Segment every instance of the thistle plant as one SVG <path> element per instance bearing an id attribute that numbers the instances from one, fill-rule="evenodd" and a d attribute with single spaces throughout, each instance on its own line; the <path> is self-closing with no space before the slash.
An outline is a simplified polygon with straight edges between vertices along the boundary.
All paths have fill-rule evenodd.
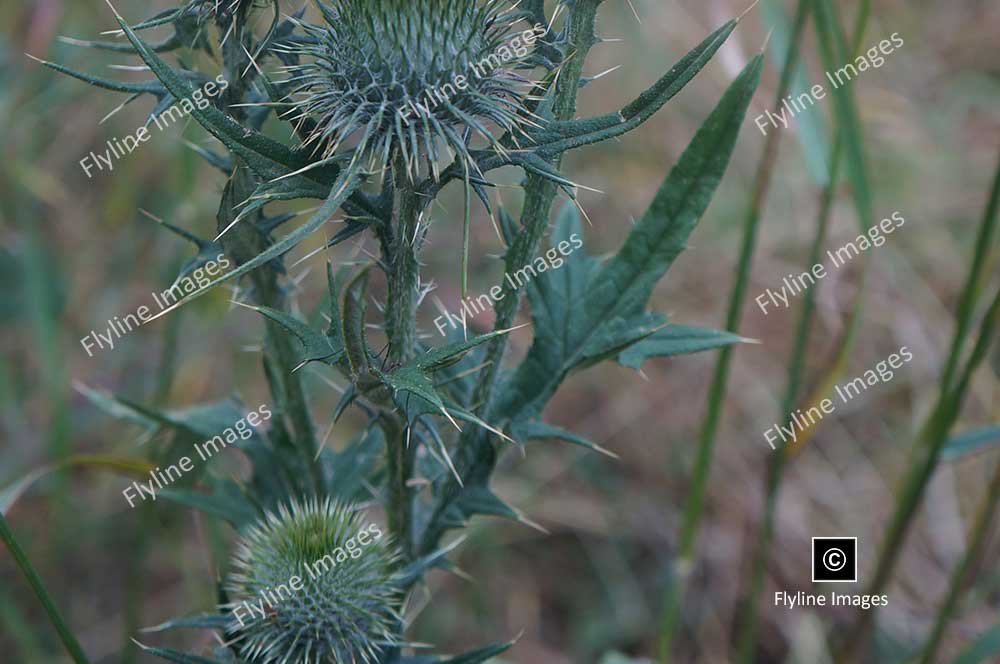
<path id="1" fill-rule="evenodd" d="M 491 491 L 491 478 L 502 451 L 544 440 L 562 440 L 600 453 L 604 449 L 580 435 L 544 422 L 544 407 L 571 374 L 608 360 L 638 370 L 647 360 L 729 346 L 742 340 L 734 334 L 676 324 L 647 307 L 652 291 L 684 248 L 725 171 L 761 70 L 761 56 L 753 57 L 717 103 L 618 250 L 605 260 L 580 249 L 567 254 L 559 272 L 539 270 L 523 288 L 504 278 L 492 331 L 462 330 L 440 344 L 429 343 L 420 326 L 432 282 L 418 257 L 428 238 L 434 199 L 449 185 L 464 192 L 465 208 L 459 219 L 435 218 L 437 225 L 462 229 L 463 251 L 455 266 L 465 293 L 473 199 L 496 221 L 507 274 L 523 271 L 560 247 L 586 245 L 577 185 L 559 170 L 563 153 L 635 131 L 691 81 L 735 30 L 739 18 L 725 22 L 633 101 L 604 115 L 575 117 L 589 49 L 602 43 L 595 30 L 601 0 L 572 0 L 546 8 L 542 0 L 335 0 L 283 17 L 278 2 L 190 2 L 133 26 L 115 12 L 124 41 L 110 44 L 73 41 L 138 57 L 153 76 L 134 84 L 98 78 L 52 63 L 45 64 L 81 80 L 130 95 L 128 103 L 152 94 L 156 113 L 189 96 L 200 83 L 221 74 L 229 83 L 224 95 L 190 114 L 219 144 L 197 151 L 226 178 L 214 232 L 207 238 L 167 226 L 197 246 L 188 270 L 224 250 L 236 267 L 160 313 L 160 317 L 227 282 L 241 282 L 239 301 L 265 319 L 263 365 L 275 416 L 239 446 L 253 466 L 245 483 L 200 470 L 196 489 L 175 488 L 163 497 L 222 518 L 243 535 L 221 583 L 219 612 L 165 622 L 160 628 L 197 627 L 221 631 L 221 645 L 207 658 L 154 647 L 146 650 L 171 661 L 197 662 L 483 662 L 511 646 L 505 641 L 452 659 L 409 655 L 403 625 L 407 595 L 432 567 L 449 568 L 447 535 L 479 515 L 530 523 L 530 518 Z M 235 611 L 262 586 L 273 587 L 356 527 L 348 515 L 361 502 L 382 507 L 393 546 L 384 545 L 279 603 L 268 619 L 249 626 L 234 625 Z M 327 241 L 326 326 L 320 329 L 291 314 L 284 256 L 338 215 L 343 224 Z M 332 450 L 318 434 L 303 375 L 312 370 L 339 373 L 348 384 L 331 418 L 354 408 L 368 420 L 363 432 Z M 217 424 L 241 417 L 239 404 L 227 400 L 150 416 L 150 426 L 182 441 L 216 433 Z M 524 172 L 520 209 L 494 206 L 490 173 L 503 166 Z M 523 360 L 513 365 L 505 361 L 508 338 L 526 293 L 534 339 Z M 367 265 L 337 264 L 337 246 L 362 234 L 374 238 L 380 250 Z M 194 71 L 183 51 L 195 46 L 218 56 L 223 71 Z M 321 201 L 290 231 L 297 214 L 277 214 L 274 202 Z M 139 34 L 172 24 L 175 35 L 152 45 Z M 125 398 L 95 400 L 118 415 Z M 202 18 L 196 40 L 190 39 L 192 12 Z M 552 224 L 552 209 L 560 193 L 567 199 Z M 375 289 L 383 306 L 369 307 Z M 178 65 L 163 60 L 176 51 Z"/>

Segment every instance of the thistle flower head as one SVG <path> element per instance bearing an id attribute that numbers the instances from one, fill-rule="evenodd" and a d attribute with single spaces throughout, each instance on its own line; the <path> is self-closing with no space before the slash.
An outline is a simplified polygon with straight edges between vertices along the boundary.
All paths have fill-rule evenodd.
<path id="1" fill-rule="evenodd" d="M 377 525 L 360 522 L 359 513 L 336 502 L 315 500 L 291 503 L 264 517 L 241 536 L 232 562 L 234 568 L 227 585 L 233 619 L 231 627 L 240 656 L 251 664 L 352 664 L 376 661 L 383 648 L 397 644 L 400 619 L 394 608 L 401 594 L 393 569 L 399 556 Z"/>
<path id="2" fill-rule="evenodd" d="M 385 168 L 393 159 L 402 158 L 410 177 L 427 169 L 436 174 L 439 160 L 458 156 L 469 162 L 469 144 L 475 135 L 496 146 L 495 131 L 517 133 L 528 119 L 522 103 L 530 82 L 516 73 L 531 55 L 530 40 L 515 28 L 516 20 L 502 10 L 505 0 L 335 0 L 331 7 L 316 0 L 326 25 L 301 24 L 308 39 L 276 47 L 284 52 L 298 57 L 298 64 L 289 66 L 294 120 L 306 123 L 307 135 L 303 142 L 325 159 L 334 155 L 345 140 L 357 140 L 357 155 L 367 160 L 372 171 Z"/>

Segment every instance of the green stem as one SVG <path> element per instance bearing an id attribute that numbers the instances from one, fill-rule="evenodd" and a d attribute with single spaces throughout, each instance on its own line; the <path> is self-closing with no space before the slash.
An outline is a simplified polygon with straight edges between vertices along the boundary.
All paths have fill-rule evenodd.
<path id="1" fill-rule="evenodd" d="M 943 603 L 937 614 L 936 620 L 921 660 L 921 664 L 934 664 L 945 629 L 954 615 L 958 601 L 971 572 L 976 566 L 985 546 L 990 527 L 994 519 L 1000 499 L 1000 463 L 997 463 L 989 488 L 978 508 L 971 534 L 971 540 L 965 553 L 953 572 L 947 594 Z"/>
<path id="2" fill-rule="evenodd" d="M 570 8 L 568 18 L 570 57 L 564 62 L 555 83 L 552 112 L 555 121 L 573 120 L 585 62 L 590 49 L 599 42 L 595 32 L 597 9 L 604 0 L 577 0 Z M 508 251 L 505 262 L 507 270 L 519 269 L 533 259 L 549 223 L 550 211 L 558 189 L 547 179 L 529 173 L 526 179 L 524 203 L 521 218 L 522 227 Z M 496 453 L 490 438 L 477 428 L 468 426 L 461 436 L 457 452 L 456 468 L 467 484 L 487 482 L 496 462 Z M 495 397 L 495 388 L 507 346 L 507 335 L 500 335 L 486 344 L 486 365 L 479 375 L 470 404 L 479 409 L 480 416 L 488 421 Z M 430 523 L 421 540 L 420 552 L 425 554 L 434 550 L 445 530 L 440 518 L 462 490 L 454 478 L 449 478 Z M 503 293 L 497 302 L 494 331 L 511 327 L 521 304 L 523 293 L 511 287 L 506 278 L 502 284 Z M 542 11 L 542 3 L 533 0 L 528 7 L 536 15 Z M 561 162 L 561 155 L 552 162 L 557 169 Z"/>
<path id="3" fill-rule="evenodd" d="M 318 464 L 314 462 L 317 452 L 317 436 L 299 373 L 294 371 L 299 362 L 293 339 L 274 321 L 266 319 L 265 360 L 270 366 L 269 376 L 273 403 L 287 418 L 295 445 L 299 448 L 302 467 L 307 469 L 316 495 L 324 494 L 324 484 Z M 259 230 L 260 213 L 259 210 L 234 226 L 221 239 L 226 252 L 239 264 L 250 260 L 266 249 L 268 241 Z M 248 199 L 256 189 L 256 182 L 245 164 L 237 160 L 233 174 L 223 193 L 217 224 L 220 231 L 229 226 L 239 202 Z M 272 267 L 264 265 L 247 275 L 252 284 L 255 302 L 281 312 L 287 309 L 287 299 L 277 273 Z"/>
<path id="4" fill-rule="evenodd" d="M 318 451 L 318 440 L 300 377 L 294 370 L 299 365 L 295 343 L 280 325 L 268 319 L 266 323 L 265 359 L 272 369 L 270 376 L 273 405 L 287 416 L 293 441 L 300 450 L 302 466 L 306 468 L 315 493 L 319 495 L 326 491 L 319 465 L 314 462 Z M 252 5 L 240 4 L 238 14 L 231 19 L 238 26 L 222 48 L 225 75 L 229 83 L 223 98 L 228 113 L 241 122 L 246 121 L 246 98 L 256 75 L 254 67 L 249 67 L 249 55 L 256 49 L 252 31 L 243 28 L 248 24 Z M 257 228 L 263 213 L 257 211 L 230 229 L 222 239 L 224 248 L 239 264 L 253 258 L 266 248 L 269 242 Z M 235 159 L 234 171 L 221 202 L 218 222 L 220 231 L 228 227 L 237 205 L 246 200 L 256 191 L 257 183 L 242 160 Z M 249 274 L 257 303 L 281 311 L 287 310 L 286 297 L 276 271 L 268 266 L 263 266 Z M 228 31 L 229 25 L 219 27 Z"/>
<path id="5" fill-rule="evenodd" d="M 997 230 L 998 208 L 1000 204 L 1000 162 L 998 162 L 987 207 L 976 238 L 973 262 L 957 308 L 956 317 L 956 327 L 942 379 L 942 389 L 948 389 L 951 385 L 971 322 L 975 306 L 985 274 L 985 268 Z"/>
<path id="6" fill-rule="evenodd" d="M 722 349 L 715 370 L 709 393 L 706 417 L 701 433 L 691 486 L 685 508 L 673 582 L 667 597 L 658 649 L 659 661 L 669 662 L 672 643 L 681 622 L 682 608 L 690 575 L 693 567 L 694 550 L 702 519 L 705 493 L 732 355 L 732 346 Z M 726 321 L 726 329 L 735 333 L 739 328 L 762 209 L 768 193 L 778 150 L 781 132 L 774 130 L 767 135 L 747 215 L 744 221 L 744 233 L 736 273 L 736 279 L 729 303 Z M 780 105 L 790 86 L 797 60 L 797 50 L 810 4 L 807 0 L 800 0 L 792 33 L 788 46 L 774 102 L 775 108 Z"/>
<path id="7" fill-rule="evenodd" d="M 393 365 L 405 362 L 417 354 L 417 335 L 416 320 L 420 275 L 417 257 L 419 220 L 425 207 L 425 200 L 416 190 L 402 161 L 397 159 L 393 174 L 393 205 L 398 214 L 396 223 L 382 230 L 379 237 L 382 244 L 382 257 L 387 270 L 386 332 L 388 339 L 388 362 Z M 412 559 L 416 554 L 413 515 L 416 493 L 409 483 L 412 478 L 417 442 L 410 440 L 410 432 L 404 417 L 396 414 L 385 414 L 381 421 L 387 444 L 388 500 L 387 509 L 390 529 L 403 548 L 407 558 Z"/>
<path id="8" fill-rule="evenodd" d="M 18 566 L 41 603 L 73 661 L 79 664 L 90 664 L 80 645 L 62 617 L 33 567 L 18 543 L 3 514 L 0 512 L 0 537 L 7 547 Z"/>
<path id="9" fill-rule="evenodd" d="M 386 332 L 389 343 L 388 354 L 390 362 L 402 363 L 416 355 L 417 346 L 416 310 L 420 276 L 416 252 L 419 240 L 416 236 L 420 218 L 425 206 L 425 201 L 416 191 L 415 187 L 409 180 L 403 165 L 398 163 L 394 169 L 395 185 L 394 209 L 399 213 L 394 227 L 381 236 L 383 259 L 388 270 L 388 291 L 385 315 L 386 319 Z"/>

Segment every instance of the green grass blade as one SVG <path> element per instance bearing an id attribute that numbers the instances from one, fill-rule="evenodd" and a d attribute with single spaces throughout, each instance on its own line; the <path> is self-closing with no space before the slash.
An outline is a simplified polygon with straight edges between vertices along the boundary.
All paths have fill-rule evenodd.
<path id="1" fill-rule="evenodd" d="M 976 237 L 975 252 L 971 269 L 961 295 L 956 314 L 956 332 L 953 338 L 941 383 L 943 389 L 950 388 L 968 331 L 984 278 L 986 266 L 997 230 L 999 215 L 997 214 L 1000 203 L 1000 161 L 998 161 L 990 194 L 982 222 Z"/>
<path id="2" fill-rule="evenodd" d="M 868 590 L 871 594 L 879 594 L 886 586 L 901 552 L 904 541 L 922 500 L 923 495 L 937 465 L 951 428 L 957 418 L 973 373 L 985 357 L 994 339 L 1000 302 L 999 288 L 981 325 L 978 339 L 954 386 L 942 384 L 936 404 L 921 429 L 916 442 L 912 462 L 905 476 L 876 566 L 875 574 Z M 875 611 L 865 611 L 848 633 L 844 641 L 839 661 L 850 662 L 855 660 L 872 629 Z M 973 275 L 978 266 L 973 265 L 959 301 L 969 300 L 971 308 L 975 306 L 975 295 L 968 292 L 978 287 Z M 952 347 L 963 345 L 969 330 L 956 327 Z M 986 208 L 995 218 L 998 209 L 993 200 L 995 187 Z M 981 225 L 996 224 L 996 219 L 985 216 Z"/>
<path id="3" fill-rule="evenodd" d="M 7 547 L 18 566 L 38 598 L 72 659 L 77 664 L 90 664 L 88 660 L 76 638 L 62 617 L 33 567 L 11 531 L 5 517 L 0 512 L 0 537 Z"/>

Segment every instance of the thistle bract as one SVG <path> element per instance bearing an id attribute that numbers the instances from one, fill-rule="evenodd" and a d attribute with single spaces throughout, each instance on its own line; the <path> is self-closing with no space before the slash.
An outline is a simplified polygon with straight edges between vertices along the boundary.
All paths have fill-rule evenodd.
<path id="1" fill-rule="evenodd" d="M 334 155 L 346 139 L 357 138 L 357 152 L 373 171 L 385 168 L 393 158 L 402 158 L 411 177 L 427 168 L 437 175 L 438 161 L 457 155 L 469 164 L 469 145 L 475 134 L 496 147 L 496 129 L 517 135 L 529 117 L 522 103 L 531 83 L 517 73 L 531 55 L 534 39 L 515 29 L 516 21 L 501 10 L 501 0 L 339 0 L 331 6 L 318 3 L 326 25 L 301 24 L 309 39 L 277 47 L 301 61 L 289 67 L 293 118 L 306 128 L 304 142 L 325 159 Z"/>
<path id="2" fill-rule="evenodd" d="M 233 560 L 234 570 L 227 585 L 230 596 L 229 610 L 233 619 L 230 629 L 241 657 L 252 664 L 286 663 L 291 664 L 342 664 L 377 661 L 381 650 L 398 643 L 399 617 L 394 609 L 401 592 L 392 571 L 399 557 L 378 526 L 362 522 L 358 512 L 331 500 L 313 500 L 302 503 L 293 502 L 264 517 L 239 538 Z"/>
<path id="3" fill-rule="evenodd" d="M 252 7 L 262 5 L 258 0 L 190 0 L 187 11 L 197 16 L 200 23 L 213 18 L 219 25 L 229 25 L 241 12 L 245 13 Z"/>

